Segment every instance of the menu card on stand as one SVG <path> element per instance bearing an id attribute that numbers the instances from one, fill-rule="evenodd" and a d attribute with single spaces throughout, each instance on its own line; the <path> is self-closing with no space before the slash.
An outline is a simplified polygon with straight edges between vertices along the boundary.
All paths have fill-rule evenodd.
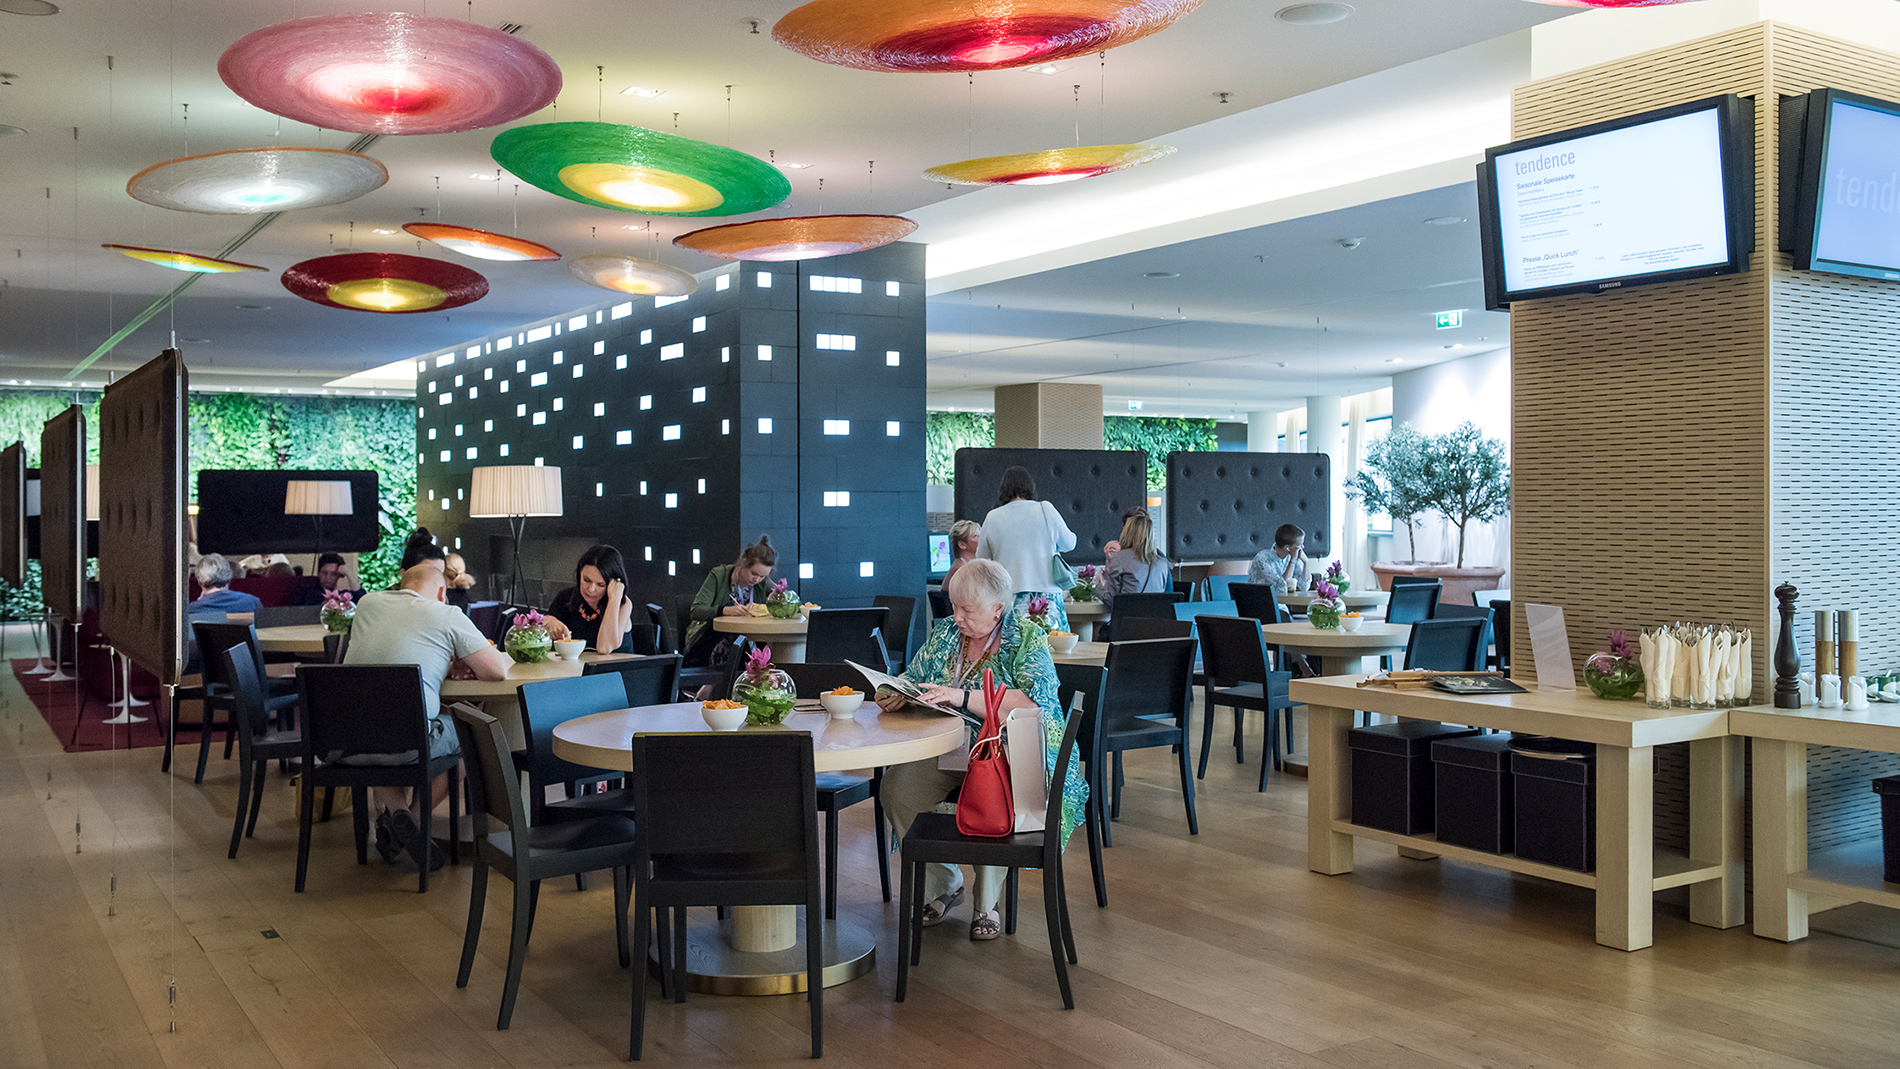
<path id="1" fill-rule="evenodd" d="M 1576 686 L 1574 669 L 1563 612 L 1560 606 L 1528 604 L 1526 608 L 1527 627 L 1540 691 L 1574 691 Z"/>

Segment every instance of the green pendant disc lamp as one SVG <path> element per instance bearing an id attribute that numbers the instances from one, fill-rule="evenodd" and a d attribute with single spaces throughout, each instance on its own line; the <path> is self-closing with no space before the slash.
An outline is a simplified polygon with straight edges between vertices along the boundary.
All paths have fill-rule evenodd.
<path id="1" fill-rule="evenodd" d="M 503 131 L 491 144 L 491 155 L 499 165 L 538 188 L 577 202 L 615 210 L 667 216 L 730 216 L 772 208 L 791 195 L 790 181 L 775 167 L 746 153 L 645 128 L 598 122 L 563 122 L 531 125 Z"/>

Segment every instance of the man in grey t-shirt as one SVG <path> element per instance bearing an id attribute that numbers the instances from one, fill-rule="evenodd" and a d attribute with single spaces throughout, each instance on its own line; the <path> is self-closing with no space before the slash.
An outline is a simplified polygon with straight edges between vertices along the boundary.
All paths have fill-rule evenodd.
<path id="1" fill-rule="evenodd" d="M 430 718 L 430 759 L 457 751 L 457 735 L 439 707 L 440 683 L 460 666 L 481 680 L 506 680 L 511 660 L 488 641 L 463 612 L 444 603 L 446 584 L 441 550 L 431 543 L 406 553 L 401 585 L 397 590 L 367 594 L 356 609 L 345 661 L 354 665 L 414 664 L 419 667 L 425 708 Z M 447 776 L 436 778 L 428 799 L 414 798 L 406 788 L 374 788 L 377 848 L 386 861 L 394 862 L 400 848 L 421 855 L 421 817 L 447 796 Z M 416 759 L 410 754 L 370 755 L 343 757 L 344 761 L 357 764 L 400 764 Z"/>

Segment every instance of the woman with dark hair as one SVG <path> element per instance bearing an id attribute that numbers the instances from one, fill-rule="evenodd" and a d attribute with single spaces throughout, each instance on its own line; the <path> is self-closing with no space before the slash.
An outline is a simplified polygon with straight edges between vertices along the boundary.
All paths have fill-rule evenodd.
<path id="1" fill-rule="evenodd" d="M 981 523 L 982 536 L 977 551 L 978 558 L 993 560 L 1002 565 L 1013 581 L 1015 613 L 1025 612 L 1033 597 L 1046 597 L 1050 603 L 1047 619 L 1054 628 L 1066 631 L 1069 626 L 1063 606 L 1064 589 L 1053 581 L 1052 562 L 1057 553 L 1075 549 L 1078 540 L 1052 505 L 1036 499 L 1035 482 L 1027 469 L 1014 465 L 1004 471 L 999 491 L 999 504 Z"/>
<path id="2" fill-rule="evenodd" d="M 564 624 L 569 638 L 586 641 L 589 648 L 600 653 L 631 652 L 630 634 L 634 604 L 625 595 L 627 573 L 622 555 L 612 545 L 596 544 L 583 553 L 576 565 L 576 583 L 553 598 L 548 615 Z"/>

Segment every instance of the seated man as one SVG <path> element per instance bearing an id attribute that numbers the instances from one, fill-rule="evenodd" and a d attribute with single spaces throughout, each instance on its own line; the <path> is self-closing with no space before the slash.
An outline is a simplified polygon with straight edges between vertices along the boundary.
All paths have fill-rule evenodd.
<path id="1" fill-rule="evenodd" d="M 201 556 L 193 568 L 193 574 L 200 584 L 201 593 L 198 599 L 188 603 L 187 610 L 188 620 L 192 622 L 224 623 L 228 614 L 254 614 L 263 604 L 256 596 L 227 589 L 233 577 L 231 562 L 222 555 L 213 553 Z"/>
<path id="2" fill-rule="evenodd" d="M 444 553 L 426 536 L 412 539 L 405 550 L 399 588 L 367 594 L 357 606 L 345 660 L 347 664 L 414 664 L 419 666 L 425 707 L 430 718 L 430 758 L 453 754 L 458 748 L 457 736 L 447 717 L 441 716 L 439 690 L 445 677 L 506 680 L 511 661 L 482 635 L 465 614 L 445 604 Z M 406 849 L 419 863 L 427 844 L 422 841 L 421 818 L 447 795 L 447 776 L 436 777 L 429 798 L 411 798 L 405 788 L 374 788 L 376 847 L 386 862 L 394 863 L 399 852 Z M 341 758 L 352 764 L 404 764 L 417 758 L 412 754 L 360 754 Z"/>
<path id="3" fill-rule="evenodd" d="M 350 589 L 343 586 L 346 564 L 343 557 L 335 553 L 325 553 L 317 558 L 315 582 L 306 580 L 301 589 L 298 605 L 321 605 L 328 594 L 341 590 L 350 594 L 353 601 L 361 601 L 364 592 L 359 589 Z"/>

